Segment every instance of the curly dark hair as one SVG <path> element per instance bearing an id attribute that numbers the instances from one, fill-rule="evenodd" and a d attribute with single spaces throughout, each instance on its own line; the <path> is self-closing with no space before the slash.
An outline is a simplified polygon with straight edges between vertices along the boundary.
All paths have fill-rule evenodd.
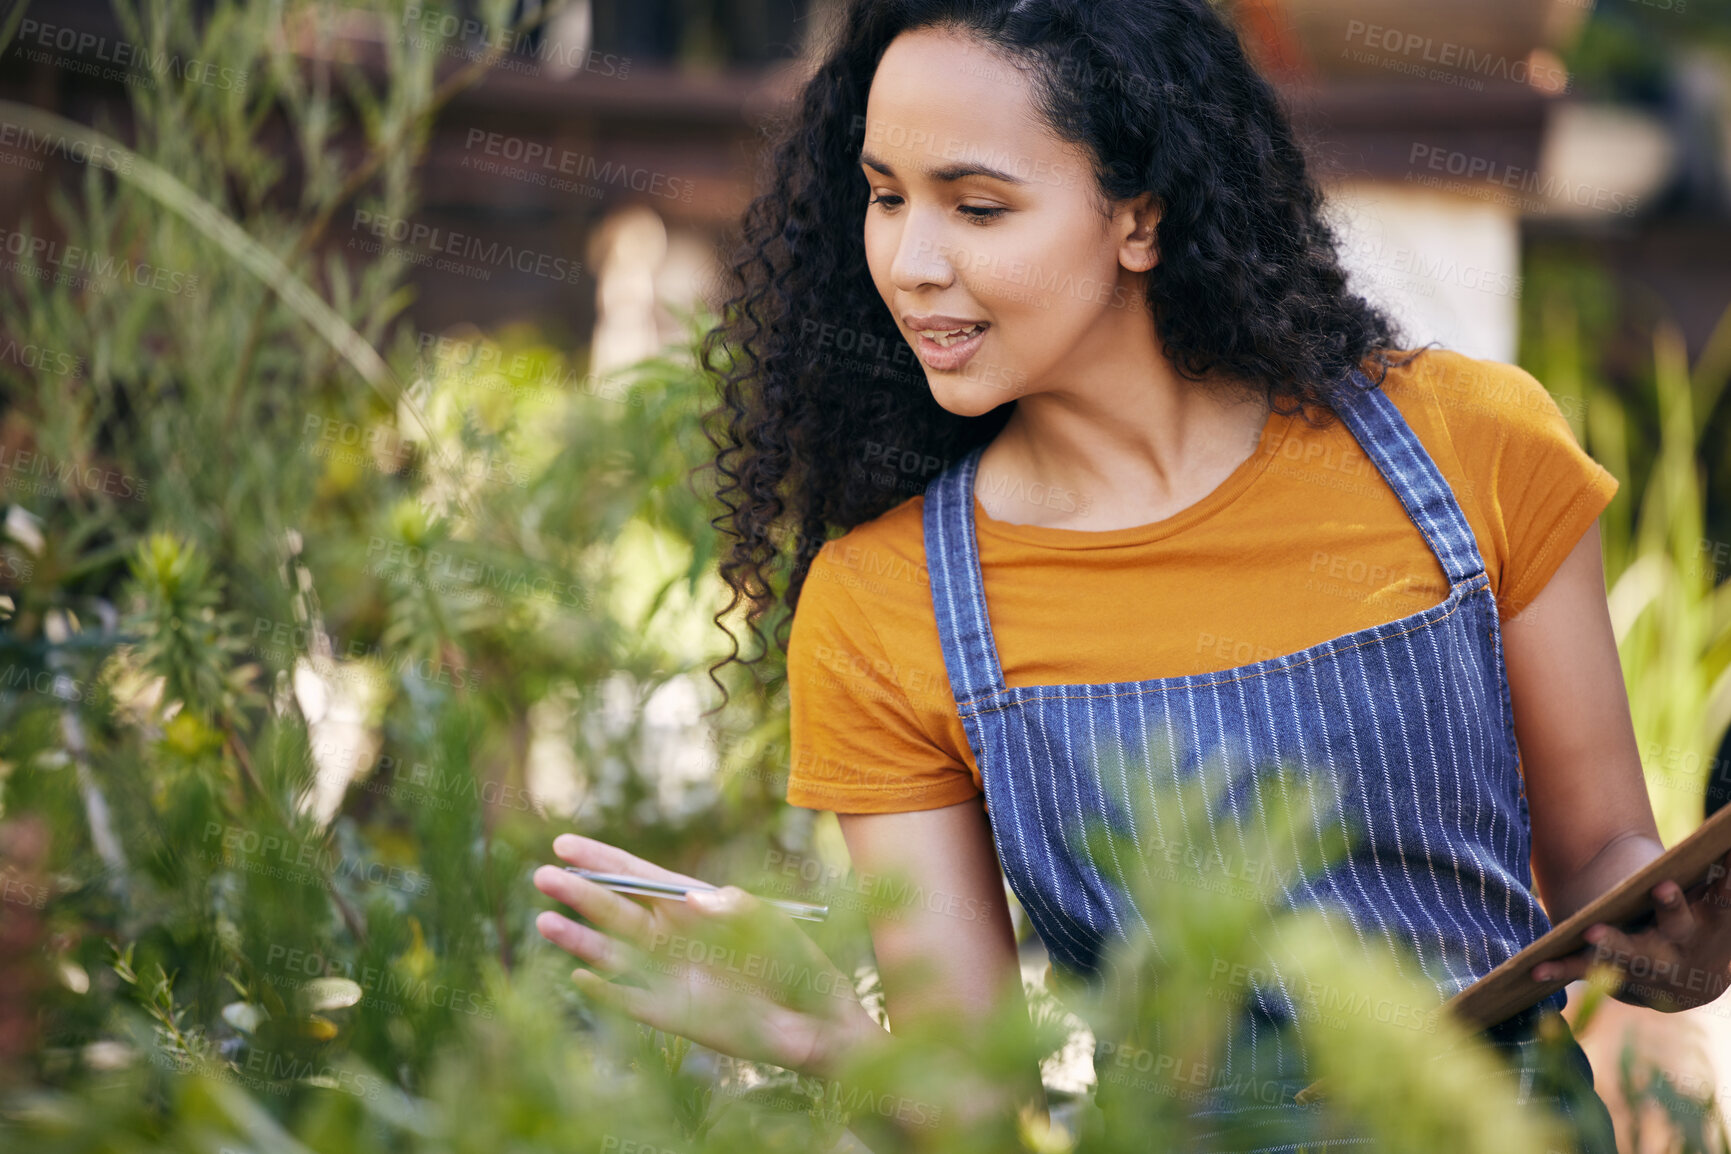
<path id="1" fill-rule="evenodd" d="M 734 645 L 709 673 L 743 658 L 725 620 L 745 601 L 751 634 L 767 653 L 760 622 L 781 600 L 789 612 L 773 632 L 782 649 L 806 573 L 830 536 L 875 518 L 922 489 L 930 476 L 1002 430 L 1014 401 L 976 417 L 960 417 L 940 407 L 870 277 L 862 239 L 868 194 L 858 170 L 870 84 L 888 44 L 905 31 L 938 27 L 968 34 L 1031 77 L 1039 112 L 1058 137 L 1086 147 L 1103 197 L 1122 200 L 1151 192 L 1162 207 L 1147 302 L 1167 357 L 1186 380 L 1213 375 L 1264 387 L 1276 412 L 1326 411 L 1358 367 L 1379 387 L 1398 339 L 1391 319 L 1348 289 L 1321 197 L 1275 91 L 1249 62 L 1235 32 L 1206 0 L 851 0 L 834 47 L 807 83 L 770 153 L 766 186 L 745 212 L 718 325 L 701 341 L 700 362 L 716 383 L 720 403 L 705 416 L 721 513 L 711 521 L 729 540 L 719 568 L 733 595 L 715 619 Z M 892 458 L 902 464 L 902 484 L 867 472 L 865 462 Z M 786 589 L 775 591 L 786 555 Z"/>

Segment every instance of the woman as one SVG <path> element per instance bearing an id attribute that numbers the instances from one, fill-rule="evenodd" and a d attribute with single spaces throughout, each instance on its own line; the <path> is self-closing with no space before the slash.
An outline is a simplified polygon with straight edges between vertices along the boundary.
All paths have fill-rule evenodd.
<path id="1" fill-rule="evenodd" d="M 1437 964 L 1444 995 L 1456 992 L 1663 851 L 1646 796 L 1607 611 L 1596 521 L 1617 483 L 1578 449 L 1549 395 L 1522 371 L 1438 351 L 1399 355 L 1388 319 L 1347 289 L 1317 192 L 1271 90 L 1205 0 L 856 1 L 773 157 L 771 187 L 748 211 L 734 297 L 706 352 L 722 377 L 721 526 L 734 538 L 722 572 L 757 621 L 775 600 L 770 573 L 790 536 L 792 803 L 837 812 L 855 869 L 941 889 L 981 917 L 917 909 L 871 930 L 893 1024 L 941 1007 L 982 1012 L 1022 994 L 999 864 L 1057 965 L 1086 976 L 1139 915 L 1064 838 L 1077 820 L 1110 817 L 1107 795 L 1150 755 L 1149 731 L 1164 725 L 1184 744 L 1145 772 L 1180 778 L 1205 758 L 1247 767 L 1284 759 L 1338 774 L 1366 841 L 1305 898 L 1343 908 L 1364 942 L 1403 941 Z M 817 1073 L 888 1036 L 845 999 L 802 1011 L 757 1005 L 749 1017 L 671 977 L 644 993 L 579 973 L 583 987 L 652 1023 L 721 1049 Z M 736 890 L 651 910 L 549 867 L 536 882 L 595 926 L 543 913 L 545 936 L 604 972 L 695 919 L 767 919 L 764 907 Z M 1600 951 L 1660 973 L 1724 974 L 1731 960 L 1723 887 L 1691 904 L 1667 882 L 1656 927 L 1637 936 L 1596 928 Z M 565 834 L 554 851 L 578 866 L 677 877 L 612 847 Z M 1608 1149 L 1608 1116 L 1591 1092 L 1575 1118 L 1587 1148 Z M 1676 1010 L 1712 997 L 1678 986 L 1644 985 L 1638 999 Z M 1517 1062 L 1530 1041 L 1535 1011 L 1493 1033 Z M 1536 983 L 1582 977 L 1591 952 L 1534 970 Z M 1258 1022 L 1280 1017 L 1280 991 L 1258 991 Z M 1257 806 L 1266 782 L 1251 773 L 1240 799 Z"/>

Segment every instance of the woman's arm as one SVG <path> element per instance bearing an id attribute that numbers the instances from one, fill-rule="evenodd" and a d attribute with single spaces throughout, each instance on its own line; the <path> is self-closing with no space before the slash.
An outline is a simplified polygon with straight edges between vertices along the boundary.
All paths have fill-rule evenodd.
<path id="1" fill-rule="evenodd" d="M 899 874 L 922 898 L 894 915 L 872 919 L 871 932 L 892 1024 L 944 1007 L 983 1014 L 996 1009 L 1004 998 L 1023 999 L 1015 938 L 990 831 L 980 797 L 933 810 L 880 814 L 837 814 L 856 875 L 887 879 L 882 888 L 890 894 Z M 915 971 L 923 965 L 929 968 L 922 981 Z"/>
<path id="2" fill-rule="evenodd" d="M 1552 923 L 1560 922 L 1664 852 L 1645 784 L 1607 602 L 1598 526 L 1591 526 L 1528 608 L 1504 623 L 1505 661 L 1532 825 L 1534 881 Z M 1535 978 L 1580 977 L 1597 954 L 1627 969 L 1635 958 L 1646 957 L 1648 964 L 1636 968 L 1644 983 L 1619 995 L 1622 1000 L 1673 1011 L 1714 1000 L 1726 987 L 1731 948 L 1731 919 L 1725 907 L 1727 878 L 1690 904 L 1673 881 L 1653 888 L 1660 912 L 1653 929 L 1629 936 L 1609 926 L 1589 928 L 1587 937 L 1597 948 L 1535 968 Z"/>
<path id="3" fill-rule="evenodd" d="M 979 1019 L 1013 1006 L 1026 1011 L 1017 947 L 999 866 L 981 799 L 977 798 L 933 810 L 886 814 L 838 814 L 856 876 L 886 878 L 896 890 L 904 880 L 918 900 L 871 920 L 871 934 L 892 1030 L 932 1012 L 958 1011 Z M 1015 1110 L 1028 1101 L 1044 1111 L 1044 1093 L 1037 1067 L 1029 1067 L 1019 1085 L 982 1089 L 981 1097 L 958 1106 L 969 1111 Z"/>
<path id="4" fill-rule="evenodd" d="M 1505 660 L 1532 826 L 1534 880 L 1552 923 L 1558 923 L 1663 852 L 1647 792 L 1606 598 L 1598 526 L 1591 526 L 1530 605 L 1504 623 Z"/>

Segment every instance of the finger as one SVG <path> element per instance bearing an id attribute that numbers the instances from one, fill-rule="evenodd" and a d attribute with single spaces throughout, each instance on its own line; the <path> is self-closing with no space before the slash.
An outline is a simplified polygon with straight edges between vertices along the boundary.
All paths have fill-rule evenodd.
<path id="1" fill-rule="evenodd" d="M 631 970 L 634 959 L 622 943 L 591 927 L 582 925 L 552 911 L 543 911 L 536 917 L 536 928 L 545 939 L 607 974 L 617 975 Z"/>
<path id="2" fill-rule="evenodd" d="M 1537 981 L 1550 981 L 1559 980 L 1567 982 L 1583 979 L 1596 959 L 1596 951 L 1590 947 L 1570 955 L 1543 963 L 1533 968 L 1532 975 Z"/>
<path id="3" fill-rule="evenodd" d="M 1674 881 L 1666 880 L 1653 888 L 1652 893 L 1657 906 L 1656 917 L 1656 927 L 1661 937 L 1667 941 L 1678 942 L 1686 941 L 1695 933 L 1698 922 L 1685 899 L 1680 886 Z"/>
<path id="4" fill-rule="evenodd" d="M 605 933 L 646 948 L 654 932 L 654 919 L 648 911 L 633 901 L 581 876 L 553 866 L 540 866 L 533 874 L 533 883 L 546 895 L 569 906 Z"/>
<path id="5" fill-rule="evenodd" d="M 707 885 L 699 879 L 675 872 L 640 858 L 616 846 L 578 834 L 564 833 L 555 838 L 553 844 L 554 853 L 568 864 L 600 872 L 617 873 L 661 881 Z"/>
<path id="6" fill-rule="evenodd" d="M 1717 864 L 1718 876 L 1716 882 L 1708 889 L 1714 904 L 1721 909 L 1731 906 L 1731 851 L 1727 851 Z"/>
<path id="7" fill-rule="evenodd" d="M 601 975 L 590 971 L 579 969 L 572 972 L 571 978 L 585 995 L 598 1002 L 661 1029 L 659 1021 L 656 996 L 650 991 L 639 987 L 611 982 Z"/>
<path id="8" fill-rule="evenodd" d="M 1613 926 L 1603 923 L 1596 923 L 1585 931 L 1584 935 L 1591 945 L 1598 960 L 1611 963 L 1625 970 L 1638 958 L 1650 958 L 1651 950 L 1626 933 Z"/>

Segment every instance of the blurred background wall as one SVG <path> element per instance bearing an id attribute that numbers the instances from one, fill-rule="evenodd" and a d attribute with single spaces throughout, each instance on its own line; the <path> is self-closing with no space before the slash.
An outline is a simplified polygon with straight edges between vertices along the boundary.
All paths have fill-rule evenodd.
<path id="1" fill-rule="evenodd" d="M 1526 264 L 1536 251 L 1568 250 L 1610 271 L 1621 292 L 1672 313 L 1697 352 L 1731 293 L 1731 148 L 1727 148 L 1724 14 L 1689 0 L 1480 0 L 1444 5 L 1398 0 L 1239 0 L 1234 7 L 1254 56 L 1283 89 L 1337 204 L 1346 253 L 1366 292 L 1391 307 L 1417 343 L 1434 339 L 1473 355 L 1515 360 Z M 483 82 L 460 94 L 439 121 L 426 163 L 418 224 L 584 255 L 584 275 L 567 283 L 504 269 L 478 293 L 460 276 L 418 271 L 413 316 L 428 332 L 529 320 L 566 340 L 587 344 L 600 322 L 603 271 L 652 280 L 657 301 L 688 305 L 700 291 L 717 243 L 748 201 L 762 126 L 792 93 L 837 9 L 833 0 L 586 0 L 516 40 Z M 80 51 L 55 48 L 76 31 L 94 65 L 99 45 L 123 38 L 110 8 L 99 0 L 65 0 L 40 12 L 33 60 L 27 35 L 6 59 L 0 91 L 84 118 L 127 119 L 124 85 L 71 67 Z M 433 41 L 454 65 L 473 58 L 497 32 L 463 9 L 408 7 L 400 25 L 356 12 L 330 51 L 381 68 L 387 39 Z M 0 166 L 0 215 L 42 207 L 55 170 Z M 359 229 L 334 229 L 330 243 L 340 249 Z"/>

